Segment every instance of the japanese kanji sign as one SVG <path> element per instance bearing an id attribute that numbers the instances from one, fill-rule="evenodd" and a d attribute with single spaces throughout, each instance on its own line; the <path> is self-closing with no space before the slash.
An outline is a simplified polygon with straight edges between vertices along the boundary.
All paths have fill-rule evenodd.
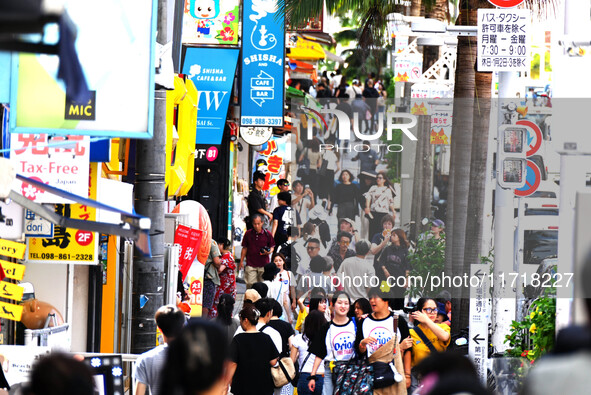
<path id="1" fill-rule="evenodd" d="M 88 136 L 58 136 L 50 137 L 45 134 L 20 134 L 12 133 L 11 138 L 11 147 L 14 151 L 11 154 L 10 158 L 17 173 L 19 174 L 84 197 L 88 197 L 88 187 L 87 182 L 89 165 L 90 141 Z M 29 199 L 39 203 L 69 203 L 66 199 L 54 195 L 40 190 L 25 182 L 16 179 L 13 188 Z"/>
<path id="2" fill-rule="evenodd" d="M 287 151 L 286 147 L 287 143 L 287 139 L 283 137 L 273 137 L 268 142 L 263 145 L 263 150 L 255 154 L 253 158 L 253 168 L 263 172 L 265 175 L 265 183 L 263 187 L 263 191 L 270 191 L 270 195 L 275 195 L 278 191 L 276 184 L 279 179 L 283 178 L 287 178 L 286 175 L 284 161 L 287 156 Z"/>
<path id="3" fill-rule="evenodd" d="M 487 378 L 488 342 L 488 324 L 490 317 L 490 286 L 489 282 L 490 264 L 471 264 L 470 276 L 479 278 L 480 284 L 478 287 L 470 287 L 470 294 L 469 327 L 469 355 L 474 363 L 478 374 L 482 382 L 486 382 Z"/>
<path id="4" fill-rule="evenodd" d="M 521 9 L 478 9 L 478 53 L 477 68 L 479 72 L 488 71 L 530 71 L 530 30 L 531 16 L 529 10 Z"/>
<path id="5" fill-rule="evenodd" d="M 198 246 L 203 235 L 203 231 L 180 224 L 179 224 L 175 232 L 174 243 L 181 246 L 179 261 L 179 267 L 184 279 L 185 278 L 198 253 Z"/>
<path id="6" fill-rule="evenodd" d="M 453 117 L 453 109 L 451 105 L 449 106 L 444 106 L 434 107 L 431 116 L 431 120 L 430 143 L 434 145 L 447 145 L 451 144 L 452 121 Z"/>
<path id="7" fill-rule="evenodd" d="M 59 226 L 54 226 L 54 238 L 27 238 L 28 250 L 26 256 L 27 262 L 44 263 L 64 263 L 97 264 L 98 260 L 98 237 L 96 233 L 80 229 L 66 228 Z M 79 204 L 55 204 L 55 212 L 63 216 L 83 220 L 92 221 L 96 221 L 96 209 L 94 208 Z M 92 163 L 90 167 L 91 176 L 87 178 L 89 184 L 87 192 L 91 199 L 96 199 L 97 191 L 97 182 L 98 168 L 97 163 Z"/>

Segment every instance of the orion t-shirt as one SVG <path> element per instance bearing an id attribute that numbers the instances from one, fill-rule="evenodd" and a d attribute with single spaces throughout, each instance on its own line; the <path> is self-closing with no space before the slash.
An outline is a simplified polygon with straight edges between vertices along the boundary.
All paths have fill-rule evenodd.
<path id="1" fill-rule="evenodd" d="M 354 354 L 354 348 L 356 336 L 356 323 L 352 318 L 347 323 L 340 325 L 336 324 L 332 321 L 323 325 L 310 346 L 310 351 L 317 356 L 328 361 L 341 361 L 351 359 Z"/>

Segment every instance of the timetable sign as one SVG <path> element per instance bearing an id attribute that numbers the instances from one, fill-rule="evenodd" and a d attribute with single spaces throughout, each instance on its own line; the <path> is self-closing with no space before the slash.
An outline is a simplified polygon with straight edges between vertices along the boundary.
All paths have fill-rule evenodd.
<path id="1" fill-rule="evenodd" d="M 521 9 L 478 9 L 478 51 L 477 68 L 479 72 L 496 71 L 529 71 L 531 58 L 530 52 L 531 14 L 529 10 Z"/>

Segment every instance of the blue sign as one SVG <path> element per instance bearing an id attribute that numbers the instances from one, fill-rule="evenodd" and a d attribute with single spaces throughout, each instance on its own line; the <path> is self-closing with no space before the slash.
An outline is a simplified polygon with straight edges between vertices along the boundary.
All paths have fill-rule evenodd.
<path id="1" fill-rule="evenodd" d="M 243 10 L 243 34 L 241 108 L 241 126 L 262 126 L 279 127 L 283 126 L 284 89 L 284 52 L 285 42 L 284 19 L 278 7 L 277 0 L 245 0 Z"/>
<path id="2" fill-rule="evenodd" d="M 231 91 L 233 84 L 239 49 L 207 48 L 197 48 L 187 47 L 182 72 L 187 75 L 194 83 L 198 93 L 197 127 L 196 144 L 221 144 L 226 121 L 228 108 L 231 98 Z"/>

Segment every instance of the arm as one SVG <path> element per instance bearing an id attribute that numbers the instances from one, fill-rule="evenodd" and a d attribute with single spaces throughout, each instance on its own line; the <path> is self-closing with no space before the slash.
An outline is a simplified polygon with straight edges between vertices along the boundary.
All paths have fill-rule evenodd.
<path id="1" fill-rule="evenodd" d="M 322 359 L 316 356 L 314 361 L 312 370 L 310 374 L 310 376 L 315 376 L 319 366 L 322 361 Z M 316 384 L 314 379 L 310 379 L 308 383 L 308 387 L 311 392 L 315 392 L 315 386 Z"/>
<path id="2" fill-rule="evenodd" d="M 134 392 L 134 394 L 139 395 L 145 395 L 147 387 L 146 384 L 136 381 L 136 388 Z"/>
<path id="3" fill-rule="evenodd" d="M 228 375 L 227 373 L 228 380 L 227 385 L 229 386 L 231 383 L 237 367 L 237 363 L 235 362 L 230 361 L 228 364 Z"/>
<path id="4" fill-rule="evenodd" d="M 430 329 L 437 337 L 441 342 L 447 342 L 450 338 L 450 333 L 446 331 L 430 319 L 426 314 L 422 312 L 417 311 L 412 313 L 413 318 Z"/>
<path id="5" fill-rule="evenodd" d="M 271 233 L 273 236 L 274 238 L 277 229 L 278 227 L 278 220 L 274 219 L 273 222 Z"/>
<path id="6" fill-rule="evenodd" d="M 299 353 L 298 348 L 292 345 L 291 347 L 290 356 L 293 362 L 295 363 L 297 360 Z"/>
<path id="7" fill-rule="evenodd" d="M 268 217 L 271 221 L 272 219 L 272 215 L 271 213 L 267 211 L 262 208 L 261 208 L 257 210 L 257 212 Z"/>
<path id="8" fill-rule="evenodd" d="M 243 264 L 247 254 L 247 247 L 245 247 L 243 246 L 241 253 L 240 262 L 238 268 L 238 270 L 241 270 L 243 268 Z"/>
<path id="9" fill-rule="evenodd" d="M 384 237 L 380 244 L 378 244 L 372 243 L 370 250 L 371 254 L 375 255 L 379 252 L 383 250 L 383 248 L 387 245 L 388 241 L 386 237 Z"/>

